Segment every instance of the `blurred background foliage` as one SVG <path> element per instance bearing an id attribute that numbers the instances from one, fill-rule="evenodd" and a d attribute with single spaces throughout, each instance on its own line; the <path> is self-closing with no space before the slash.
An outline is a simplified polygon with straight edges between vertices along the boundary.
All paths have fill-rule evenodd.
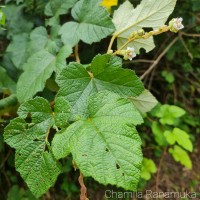
<path id="1" fill-rule="evenodd" d="M 155 38 L 156 48 L 151 52 L 147 54 L 143 51 L 138 55 L 136 59 L 130 62 L 124 61 L 124 67 L 134 69 L 140 77 L 153 63 L 158 61 L 151 71 L 144 77 L 143 81 L 145 85 L 156 97 L 160 103 L 156 108 L 145 116 L 145 124 L 139 127 L 143 143 L 143 150 L 145 158 L 143 164 L 141 181 L 138 187 L 141 192 L 147 189 L 151 189 L 155 191 L 191 191 L 200 192 L 200 160 L 199 156 L 200 150 L 200 141 L 199 137 L 200 131 L 200 1 L 196 0 L 178 0 L 175 10 L 170 18 L 177 17 L 182 17 L 185 27 L 178 35 L 170 32 L 160 35 Z M 44 10 L 48 0 L 6 0 L 1 4 L 6 6 L 2 9 L 6 17 L 6 25 L 2 20 L 0 34 L 0 141 L 0 199 L 17 200 L 30 200 L 35 199 L 27 187 L 14 167 L 14 154 L 13 150 L 3 143 L 3 132 L 4 128 L 12 118 L 16 117 L 16 111 L 19 105 L 14 94 L 16 89 L 16 83 L 22 71 L 20 64 L 26 61 L 26 52 L 21 52 L 20 48 L 27 44 L 30 32 L 36 27 L 45 25 L 46 21 Z M 64 166 L 64 173 L 59 176 L 56 185 L 41 199 L 70 199 L 75 200 L 79 198 L 78 173 L 74 171 L 71 165 L 71 159 L 62 159 Z M 193 146 L 192 153 L 186 152 L 188 158 L 186 159 L 185 154 L 177 150 L 176 145 L 167 144 L 163 132 L 180 129 L 186 133 L 192 142 Z M 80 43 L 80 57 L 82 62 L 86 64 L 98 53 L 105 53 L 109 42 L 110 37 L 97 44 L 89 45 Z M 106 187 L 98 184 L 94 180 L 87 178 L 85 183 L 88 189 L 89 199 L 104 199 L 104 193 L 106 189 L 120 190 L 110 186 Z M 40 95 L 52 100 L 57 89 L 54 80 L 54 76 L 48 80 L 45 90 Z M 71 18 L 69 14 L 61 16 L 61 23 Z M 177 37 L 176 41 L 167 52 L 163 53 L 167 47 Z M 174 115 L 176 108 L 183 110 L 184 114 L 180 114 Z M 141 2 L 138 0 L 130 0 L 135 6 Z M 111 15 L 118 6 L 115 6 L 110 9 Z M 125 0 L 119 0 L 120 5 Z M 169 108 L 171 104 L 177 107 Z M 191 161 L 191 170 L 189 166 Z M 68 61 L 74 60 L 69 58 Z"/>

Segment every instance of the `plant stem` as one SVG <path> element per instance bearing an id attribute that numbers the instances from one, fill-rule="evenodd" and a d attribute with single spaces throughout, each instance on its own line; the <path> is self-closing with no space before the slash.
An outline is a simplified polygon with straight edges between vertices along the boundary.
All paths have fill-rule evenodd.
<path id="1" fill-rule="evenodd" d="M 80 60 L 78 50 L 78 43 L 75 47 L 75 53 L 74 51 L 76 62 L 79 63 L 80 63 Z"/>
<path id="2" fill-rule="evenodd" d="M 79 183 L 81 187 L 81 191 L 80 200 L 88 200 L 87 195 L 87 189 L 85 185 L 84 186 L 83 175 L 81 172 L 80 175 L 78 179 Z"/>
<path id="3" fill-rule="evenodd" d="M 112 54 L 114 55 L 118 54 L 119 50 L 120 51 L 125 47 L 136 38 L 132 38 L 128 40 L 127 40 L 117 51 Z"/>
<path id="4" fill-rule="evenodd" d="M 113 44 L 116 37 L 117 36 L 113 35 L 110 41 L 107 52 L 108 54 L 111 49 Z"/>

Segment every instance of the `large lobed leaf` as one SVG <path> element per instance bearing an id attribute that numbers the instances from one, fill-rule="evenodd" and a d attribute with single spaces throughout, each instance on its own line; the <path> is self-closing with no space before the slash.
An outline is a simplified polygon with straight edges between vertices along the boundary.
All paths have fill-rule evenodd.
<path id="1" fill-rule="evenodd" d="M 121 66 L 121 61 L 109 55 L 97 55 L 93 60 L 90 69 L 93 74 L 89 74 L 82 64 L 74 63 L 69 64 L 67 68 L 63 69 L 63 70 L 57 78 L 57 82 L 60 87 L 58 95 L 63 97 L 71 103 L 72 109 L 73 114 L 81 116 L 87 114 L 86 103 L 89 95 L 96 92 L 103 90 L 108 90 L 116 93 L 123 97 L 137 96 L 142 93 L 144 89 L 143 84 L 133 71 L 128 69 L 123 69 Z"/>
<path id="2" fill-rule="evenodd" d="M 50 129 L 54 124 L 54 116 L 52 112 L 48 102 L 42 98 L 38 97 L 28 101 L 20 106 L 18 113 L 19 117 L 12 120 L 5 130 L 4 136 L 5 142 L 9 144 L 12 147 L 16 149 L 15 162 L 16 170 L 19 171 L 22 177 L 25 181 L 32 192 L 36 197 L 40 196 L 48 190 L 55 182 L 58 176 L 61 172 L 61 168 L 59 163 L 57 162 L 52 153 L 48 143 L 48 136 Z M 68 112 L 69 108 L 65 106 L 64 112 L 66 115 L 62 115 L 63 121 L 67 122 L 69 116 Z M 61 110 L 61 105 L 56 103 L 57 110 Z M 31 118 L 31 122 L 29 123 L 26 121 L 30 121 Z M 47 146 L 49 151 L 46 150 Z"/>
<path id="3" fill-rule="evenodd" d="M 65 157 L 70 153 L 72 153 L 74 161 L 78 167 L 85 176 L 91 176 L 96 180 L 104 184 L 112 184 L 132 191 L 136 189 L 140 176 L 140 169 L 142 160 L 141 141 L 139 136 L 134 126 L 143 122 L 141 115 L 129 101 L 121 98 L 115 94 L 107 91 L 103 91 L 90 96 L 87 108 L 88 116 L 75 122 L 60 134 L 56 134 L 52 143 L 52 149 L 54 154 L 57 159 Z"/>
<path id="4" fill-rule="evenodd" d="M 113 23 L 115 24 L 116 30 L 114 34 L 118 39 L 118 48 L 122 46 L 127 40 L 133 32 L 138 30 L 142 28 L 152 28 L 154 29 L 164 25 L 164 24 L 169 16 L 172 12 L 175 6 L 177 0 L 142 0 L 142 1 L 135 9 L 133 6 L 129 1 L 126 1 L 115 11 L 113 19 Z M 153 41 L 153 37 L 152 37 L 148 39 L 138 39 L 129 44 L 130 47 L 134 47 L 137 53 L 139 53 L 139 48 L 143 48 L 148 52 L 152 50 L 155 46 Z"/>
<path id="5" fill-rule="evenodd" d="M 90 44 L 94 42 L 97 42 L 114 32 L 115 29 L 110 17 L 109 18 L 109 14 L 106 9 L 100 6 L 101 1 L 99 0 L 81 0 L 76 3 L 71 12 L 72 16 L 76 21 L 77 22 L 68 22 L 63 25 L 60 31 L 61 36 L 62 40 L 65 44 L 69 44 L 69 43 L 73 46 L 75 45 L 81 40 L 86 43 Z"/>

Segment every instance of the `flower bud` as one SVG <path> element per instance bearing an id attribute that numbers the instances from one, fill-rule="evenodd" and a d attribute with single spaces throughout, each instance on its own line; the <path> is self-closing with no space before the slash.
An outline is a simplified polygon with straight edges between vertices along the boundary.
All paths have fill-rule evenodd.
<path id="1" fill-rule="evenodd" d="M 145 33 L 144 29 L 141 29 L 137 31 L 137 33 L 139 36 L 143 36 Z"/>
<path id="2" fill-rule="evenodd" d="M 184 25 L 182 23 L 183 19 L 181 18 L 176 18 L 172 19 L 169 23 L 170 31 L 175 32 L 175 33 L 184 28 Z"/>

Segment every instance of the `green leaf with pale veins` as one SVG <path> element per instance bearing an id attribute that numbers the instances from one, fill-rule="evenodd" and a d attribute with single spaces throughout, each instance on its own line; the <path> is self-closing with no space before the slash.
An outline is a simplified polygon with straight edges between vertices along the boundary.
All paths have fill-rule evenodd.
<path id="1" fill-rule="evenodd" d="M 44 149 L 46 149 L 48 136 L 50 129 L 54 125 L 54 120 L 52 112 L 48 102 L 44 99 L 39 97 L 25 103 L 21 105 L 18 111 L 19 117 L 12 120 L 5 130 L 4 136 L 5 142 L 9 144 L 12 147 L 16 149 L 15 164 L 17 172 L 18 170 L 32 192 L 36 197 L 40 197 L 43 194 L 52 186 L 53 186 L 58 176 L 61 172 L 61 168 L 59 163 L 55 159 L 53 155 L 49 146 L 48 147 L 48 151 Z M 26 122 L 30 120 L 30 123 Z"/>
<path id="2" fill-rule="evenodd" d="M 62 96 L 66 98 L 70 103 L 72 107 L 72 113 L 79 116 L 85 115 L 86 111 L 86 103 L 88 98 L 90 94 L 103 90 L 108 90 L 116 93 L 123 97 L 137 96 L 142 93 L 144 89 L 143 84 L 133 71 L 128 69 L 124 69 L 113 63 L 111 55 L 99 55 L 93 60 L 90 68 L 93 75 L 89 75 L 86 69 L 81 64 L 75 63 L 70 63 L 67 68 L 63 69 L 63 70 L 57 78 L 57 82 L 60 87 L 58 94 L 58 96 Z"/>
<path id="3" fill-rule="evenodd" d="M 114 13 L 113 20 L 114 25 L 115 23 L 116 30 L 114 34 L 118 39 L 118 48 L 120 48 L 127 40 L 133 32 L 138 30 L 142 28 L 152 28 L 154 29 L 164 25 L 168 18 L 174 9 L 177 0 L 142 0 L 142 1 L 135 9 L 133 6 L 129 1 L 125 1 Z M 128 44 L 129 47 L 134 47 L 136 51 L 136 53 L 139 53 L 140 48 L 144 48 L 147 52 L 151 51 L 155 46 L 154 44 L 153 37 L 152 37 L 148 39 L 137 39 L 133 41 L 134 42 Z M 125 48 L 128 46 L 124 47 Z"/>
<path id="4" fill-rule="evenodd" d="M 52 142 L 52 149 L 54 154 L 57 159 L 67 156 L 71 151 L 74 161 L 85 177 L 91 176 L 100 183 L 105 184 L 113 184 L 131 191 L 136 190 L 140 175 L 140 169 L 142 160 L 141 141 L 139 136 L 134 126 L 143 122 L 141 115 L 133 105 L 126 99 L 122 99 L 117 94 L 106 91 L 102 91 L 89 97 L 88 108 L 88 116 L 75 122 L 60 134 L 56 134 Z"/>
<path id="5" fill-rule="evenodd" d="M 97 42 L 113 33 L 115 29 L 115 28 L 109 15 L 108 11 L 104 8 L 100 6 L 101 1 L 99 0 L 81 0 L 76 3 L 71 12 L 72 16 L 76 22 L 68 22 L 63 25 L 60 31 L 61 36 L 62 40 L 65 44 L 69 44 L 69 43 L 73 46 L 77 44 L 80 40 L 88 44 L 93 44 L 91 43 Z"/>
<path id="6" fill-rule="evenodd" d="M 36 53 L 28 59 L 27 63 L 25 63 L 23 67 L 24 71 L 24 72 L 20 77 L 17 84 L 17 95 L 19 102 L 23 102 L 29 99 L 34 96 L 37 92 L 41 91 L 44 89 L 46 80 L 51 76 L 54 71 L 59 72 L 63 68 L 64 68 L 66 62 L 66 58 L 72 53 L 71 48 L 67 47 L 63 47 L 59 53 L 56 56 L 48 52 L 48 50 L 43 49 Z"/>

